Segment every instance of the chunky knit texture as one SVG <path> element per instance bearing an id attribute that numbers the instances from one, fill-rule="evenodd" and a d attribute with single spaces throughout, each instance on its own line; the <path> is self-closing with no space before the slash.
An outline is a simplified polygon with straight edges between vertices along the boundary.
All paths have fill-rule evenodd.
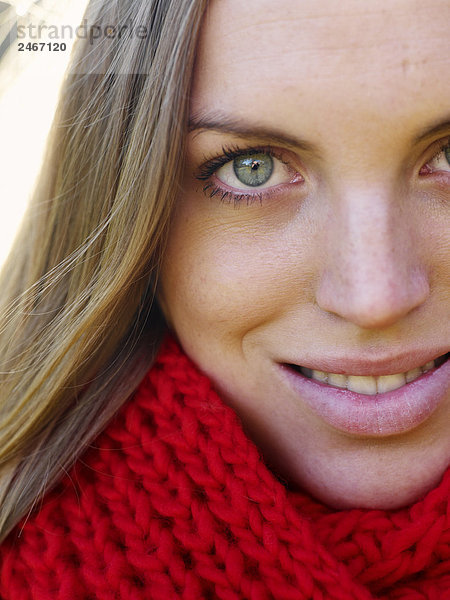
<path id="1" fill-rule="evenodd" d="M 393 512 L 360 510 L 332 511 L 303 494 L 288 492 L 265 466 L 254 444 L 245 435 L 234 412 L 222 403 L 208 382 L 172 340 L 168 340 L 157 361 L 123 410 L 54 490 L 47 495 L 39 510 L 16 528 L 0 548 L 0 599 L 5 600 L 215 600 L 270 600 L 367 600 L 377 598 L 396 600 L 450 600 L 450 471 L 438 487 L 410 508 Z"/>

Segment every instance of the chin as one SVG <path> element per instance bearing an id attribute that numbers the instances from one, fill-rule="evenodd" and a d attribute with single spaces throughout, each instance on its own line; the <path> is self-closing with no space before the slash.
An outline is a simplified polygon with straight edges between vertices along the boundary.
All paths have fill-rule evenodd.
<path id="1" fill-rule="evenodd" d="M 338 510 L 359 509 L 394 510 L 409 506 L 421 500 L 429 491 L 438 486 L 450 463 L 450 450 L 447 446 L 434 448 L 422 441 L 414 440 L 415 444 L 408 444 L 403 440 L 401 444 L 391 439 L 388 447 L 380 447 L 379 441 L 369 444 L 360 445 L 356 439 L 344 451 L 335 444 L 318 452 L 318 439 L 315 453 L 304 448 L 291 454 L 277 452 L 275 448 L 265 457 L 268 465 L 280 478 L 290 490 L 307 492 L 311 496 L 325 505 Z"/>
<path id="2" fill-rule="evenodd" d="M 336 481 L 334 486 L 324 485 L 324 481 L 314 482 L 310 481 L 305 487 L 310 494 L 324 504 L 332 508 L 341 510 L 356 509 L 394 510 L 409 506 L 419 501 L 432 489 L 438 485 L 446 469 L 447 465 L 435 473 L 425 475 L 421 472 L 412 477 L 408 475 L 404 477 L 392 474 L 382 474 L 378 477 L 361 477 L 356 481 L 352 478 L 347 481 Z"/>

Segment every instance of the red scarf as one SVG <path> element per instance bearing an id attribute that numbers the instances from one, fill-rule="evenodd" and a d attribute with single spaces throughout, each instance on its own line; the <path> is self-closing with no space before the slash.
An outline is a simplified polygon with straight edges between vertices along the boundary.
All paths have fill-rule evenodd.
<path id="1" fill-rule="evenodd" d="M 246 437 L 234 412 L 222 403 L 207 380 L 172 341 L 168 342 L 131 400 L 60 484 L 46 497 L 38 512 L 14 530 L 0 548 L 0 599 L 5 600 L 251 600 L 368 600 L 378 598 L 393 600 L 450 600 L 450 470 L 439 486 L 412 507 L 393 512 L 360 510 L 332 511 L 302 494 L 288 492 L 264 465 L 254 444 Z"/>

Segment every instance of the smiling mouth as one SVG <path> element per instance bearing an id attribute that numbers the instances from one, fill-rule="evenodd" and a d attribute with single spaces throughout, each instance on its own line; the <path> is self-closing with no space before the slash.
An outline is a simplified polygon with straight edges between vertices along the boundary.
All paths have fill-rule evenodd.
<path id="1" fill-rule="evenodd" d="M 312 369 L 292 364 L 287 365 L 292 369 L 309 379 L 314 380 L 332 387 L 349 390 L 360 394 L 373 395 L 389 392 L 400 388 L 406 384 L 414 381 L 426 373 L 439 367 L 447 361 L 450 356 L 450 352 L 438 358 L 428 362 L 424 365 L 410 370 L 406 372 L 387 375 L 373 376 L 351 375 L 330 373 Z"/>

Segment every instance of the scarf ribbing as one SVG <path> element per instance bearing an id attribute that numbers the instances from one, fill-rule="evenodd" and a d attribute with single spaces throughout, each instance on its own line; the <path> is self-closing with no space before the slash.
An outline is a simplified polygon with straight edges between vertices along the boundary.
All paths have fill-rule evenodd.
<path id="1" fill-rule="evenodd" d="M 0 600 L 266 600 L 441 600 L 450 599 L 450 470 L 445 475 L 440 485 L 412 506 L 398 511 L 360 510 L 332 511 L 304 494 L 289 492 L 265 466 L 255 445 L 246 436 L 235 413 L 221 401 L 209 383 L 172 340 L 167 340 L 155 363 L 135 393 L 104 432 L 44 500 L 38 511 L 17 527 L 0 548 Z"/>

